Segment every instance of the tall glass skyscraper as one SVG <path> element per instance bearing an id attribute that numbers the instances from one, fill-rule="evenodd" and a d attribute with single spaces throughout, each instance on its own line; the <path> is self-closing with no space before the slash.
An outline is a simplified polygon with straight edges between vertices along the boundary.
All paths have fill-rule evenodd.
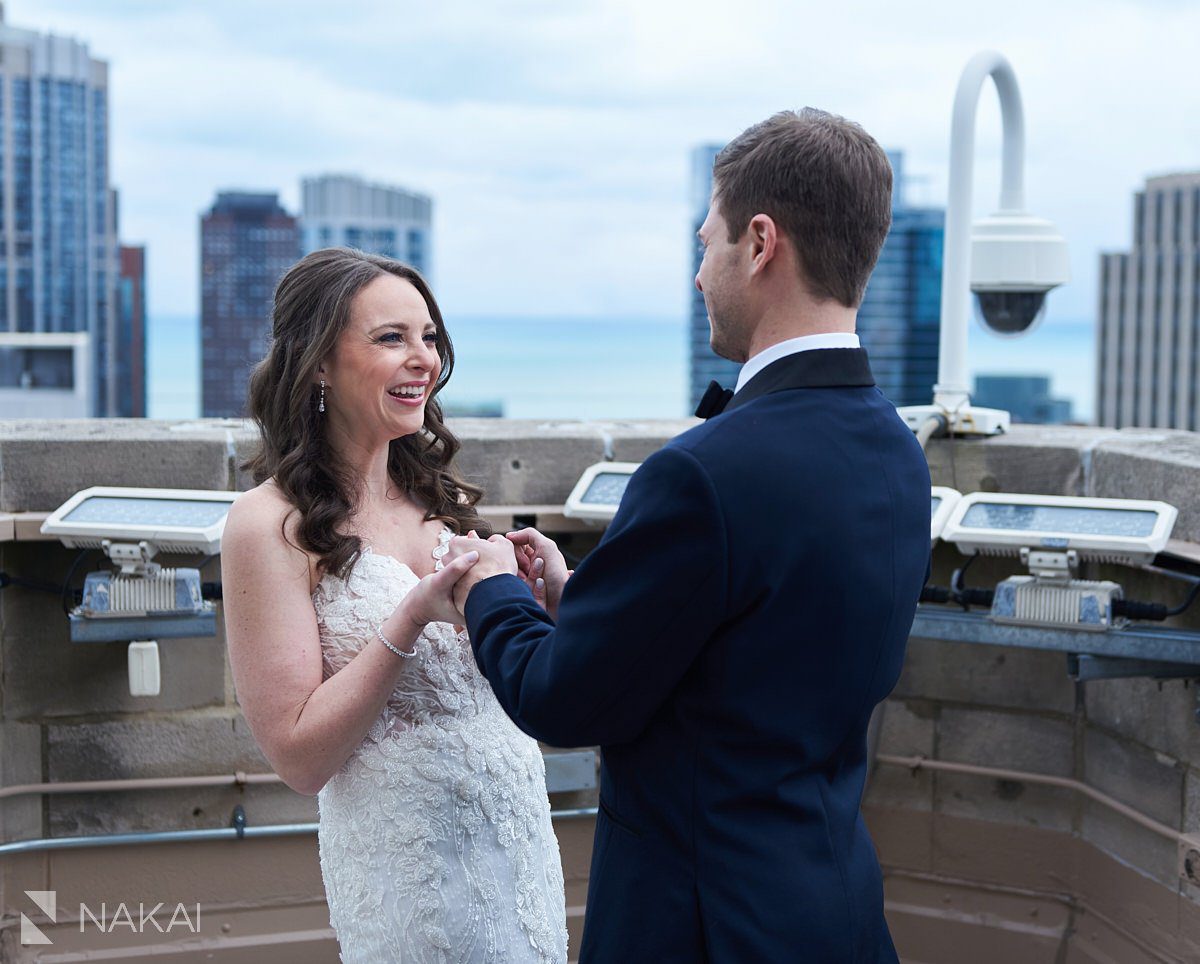
<path id="1" fill-rule="evenodd" d="M 940 326 L 940 301 L 944 231 L 944 210 L 936 208 L 909 207 L 904 196 L 903 154 L 898 151 L 887 152 L 893 168 L 893 199 L 892 226 L 871 277 L 857 317 L 857 329 L 862 345 L 868 352 L 876 382 L 886 397 L 897 406 L 928 404 L 937 378 Z"/>
<path id="2" fill-rule="evenodd" d="M 690 293 L 690 308 L 688 329 L 689 371 L 689 415 L 694 410 L 710 381 L 715 380 L 728 389 L 734 389 L 741 364 L 716 356 L 710 346 L 710 326 L 702 294 L 695 288 L 694 280 L 702 258 L 702 250 L 696 235 L 707 215 L 711 198 L 713 161 L 724 145 L 706 144 L 694 148 L 691 155 L 690 189 L 692 273 L 688 280 Z"/>
<path id="3" fill-rule="evenodd" d="M 897 405 L 928 404 L 937 375 L 944 210 L 906 205 L 903 189 L 903 158 L 901 152 L 888 152 L 894 173 L 892 225 L 858 313 L 857 333 L 868 352 L 877 383 L 888 399 Z M 691 407 L 697 404 L 710 380 L 715 379 L 728 389 L 735 386 L 740 364 L 717 357 L 709 346 L 709 326 L 702 295 L 692 287 L 689 333 Z M 693 279 L 702 255 L 694 236 L 706 216 L 712 188 L 712 164 L 722 145 L 702 145 L 692 150 L 691 201 L 694 256 L 692 261 Z"/>
<path id="4" fill-rule="evenodd" d="M 241 417 L 244 413 L 248 374 L 255 363 L 263 357 L 269 340 L 274 289 L 287 268 L 300 257 L 301 240 L 297 219 L 282 208 L 275 193 L 221 192 L 201 223 L 201 413 L 203 417 Z"/>
<path id="5" fill-rule="evenodd" d="M 118 390 L 115 367 L 117 264 L 116 205 L 109 181 L 107 64 L 90 56 L 85 43 L 17 28 L 0 22 L 0 390 L 9 395 L 20 414 L 116 415 Z"/>
<path id="6" fill-rule="evenodd" d="M 301 220 L 305 252 L 333 246 L 343 246 L 398 259 L 414 267 L 428 280 L 431 268 L 432 201 L 428 196 L 393 187 L 368 183 L 359 178 L 345 175 L 326 175 L 302 180 L 303 202 Z"/>
<path id="7" fill-rule="evenodd" d="M 1100 254 L 1098 358 L 1097 373 L 1097 424 L 1119 428 L 1130 426 L 1200 430 L 1200 171 L 1149 178 L 1143 190 L 1135 193 L 1133 237 L 1130 251 Z"/>

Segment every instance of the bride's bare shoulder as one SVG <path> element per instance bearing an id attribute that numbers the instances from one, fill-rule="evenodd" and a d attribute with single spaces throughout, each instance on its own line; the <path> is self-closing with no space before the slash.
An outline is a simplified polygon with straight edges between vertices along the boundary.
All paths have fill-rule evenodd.
<path id="1" fill-rule="evenodd" d="M 232 505 L 226 521 L 222 549 L 232 549 L 236 552 L 247 552 L 256 559 L 272 558 L 276 561 L 290 560 L 297 564 L 302 560 L 310 575 L 310 584 L 315 570 L 315 561 L 311 554 L 300 548 L 296 535 L 300 515 L 273 480 L 268 479 L 259 485 L 240 494 Z"/>
<path id="2" fill-rule="evenodd" d="M 268 479 L 257 486 L 239 494 L 232 506 L 226 524 L 227 530 L 231 523 L 238 528 L 254 530 L 257 535 L 264 535 L 267 528 L 272 526 L 283 533 L 284 524 L 289 529 L 295 528 L 296 511 L 273 479 Z"/>

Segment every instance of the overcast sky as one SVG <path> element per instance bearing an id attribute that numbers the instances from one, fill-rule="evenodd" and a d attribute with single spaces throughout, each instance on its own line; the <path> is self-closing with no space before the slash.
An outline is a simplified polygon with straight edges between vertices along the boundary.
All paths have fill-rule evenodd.
<path id="1" fill-rule="evenodd" d="M 804 3 L 793 0 L 542 0 L 402 3 L 397 0 L 8 0 L 8 23 L 77 37 L 111 65 L 112 160 L 121 199 L 122 239 L 148 245 L 151 313 L 196 313 L 199 216 L 220 189 L 278 190 L 287 208 L 298 213 L 300 177 L 340 170 L 426 192 L 435 197 L 434 286 L 447 313 L 546 315 L 565 314 L 683 316 L 689 285 L 688 153 L 698 142 L 724 141 L 777 109 L 814 105 L 858 120 L 887 148 L 904 149 L 913 199 L 941 205 L 945 197 L 950 108 L 960 69 L 975 51 L 992 46 L 1008 56 L 1018 75 L 1027 114 L 1027 193 L 1030 210 L 1057 222 L 1071 244 L 1074 283 L 1052 296 L 1050 319 L 1085 319 L 1094 316 L 1098 251 L 1128 246 L 1133 191 L 1151 174 L 1200 168 L 1200 3 L 1168 0 L 1027 2 Z M 999 194 L 999 113 L 994 92 L 987 88 L 979 114 L 975 208 L 984 214 Z"/>

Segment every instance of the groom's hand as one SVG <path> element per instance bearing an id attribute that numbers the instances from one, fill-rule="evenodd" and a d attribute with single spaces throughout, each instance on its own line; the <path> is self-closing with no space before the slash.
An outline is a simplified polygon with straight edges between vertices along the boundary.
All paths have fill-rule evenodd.
<path id="1" fill-rule="evenodd" d="M 522 568 L 522 573 L 534 594 L 535 598 L 553 620 L 557 621 L 559 604 L 565 583 L 573 571 L 568 569 L 565 559 L 555 542 L 534 528 L 530 527 L 508 533 L 507 539 L 515 545 L 519 561 L 524 559 L 526 564 Z"/>
<path id="2" fill-rule="evenodd" d="M 443 561 L 447 564 L 469 552 L 478 552 L 479 560 L 456 584 L 454 590 L 454 600 L 459 609 L 464 609 L 467 596 L 476 583 L 496 575 L 505 574 L 519 575 L 519 569 L 512 544 L 502 536 L 494 535 L 487 540 L 481 540 L 472 531 L 471 535 L 455 537 L 450 541 L 449 550 Z"/>

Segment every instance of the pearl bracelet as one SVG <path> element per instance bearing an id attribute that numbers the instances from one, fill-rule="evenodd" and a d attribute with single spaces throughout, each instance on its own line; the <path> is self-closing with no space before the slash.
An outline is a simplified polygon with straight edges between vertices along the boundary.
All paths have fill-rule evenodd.
<path id="1" fill-rule="evenodd" d="M 416 657 L 416 651 L 410 652 L 404 652 L 391 643 L 382 632 L 382 625 L 376 627 L 375 631 L 377 636 L 390 651 L 403 658 L 410 659 Z"/>

